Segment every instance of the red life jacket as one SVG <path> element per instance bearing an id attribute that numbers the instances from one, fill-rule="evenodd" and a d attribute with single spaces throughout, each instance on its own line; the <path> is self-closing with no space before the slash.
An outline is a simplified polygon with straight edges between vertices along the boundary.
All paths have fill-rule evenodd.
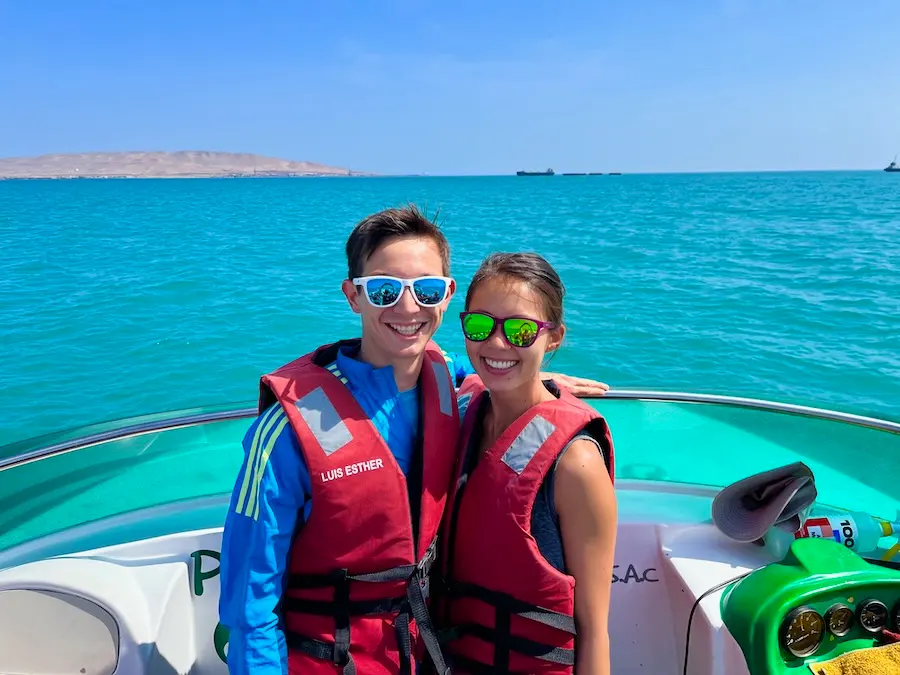
<path id="1" fill-rule="evenodd" d="M 474 468 L 465 460 L 486 393 L 479 377 L 468 377 L 458 392 L 459 406 L 465 409 L 455 491 L 450 498 L 440 561 L 445 585 L 442 609 L 445 649 L 455 673 L 572 673 L 575 661 L 574 578 L 557 570 L 543 557 L 531 532 L 531 512 L 538 491 L 560 453 L 576 434 L 585 430 L 600 443 L 610 476 L 614 476 L 612 439 L 605 421 L 598 412 L 563 389 L 555 388 L 559 399 L 538 404 L 522 415 L 480 457 L 478 447 L 471 449 Z"/>
<path id="2" fill-rule="evenodd" d="M 290 674 L 299 674 L 391 675 L 415 673 L 414 657 L 427 649 L 440 673 L 447 672 L 427 609 L 428 575 L 436 555 L 435 544 L 452 474 L 460 425 L 453 384 L 443 355 L 433 342 L 428 345 L 420 377 L 423 441 L 413 460 L 408 484 L 387 444 L 343 382 L 343 377 L 332 364 L 340 347 L 359 341 L 349 341 L 325 346 L 261 378 L 259 412 L 278 400 L 299 440 L 311 480 L 313 509 L 290 548 L 288 570 L 282 604 Z"/>

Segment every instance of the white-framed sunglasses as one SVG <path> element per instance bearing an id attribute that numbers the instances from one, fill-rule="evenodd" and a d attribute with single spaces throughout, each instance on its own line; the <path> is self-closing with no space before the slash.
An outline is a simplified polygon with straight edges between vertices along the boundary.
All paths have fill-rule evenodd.
<path id="1" fill-rule="evenodd" d="M 451 277 L 435 276 L 426 276 L 408 279 L 382 275 L 352 278 L 351 282 L 356 286 L 362 286 L 366 297 L 371 305 L 381 308 L 391 307 L 398 303 L 402 295 L 404 288 L 409 287 L 417 304 L 423 307 L 434 307 L 444 301 L 449 293 L 452 281 Z"/>

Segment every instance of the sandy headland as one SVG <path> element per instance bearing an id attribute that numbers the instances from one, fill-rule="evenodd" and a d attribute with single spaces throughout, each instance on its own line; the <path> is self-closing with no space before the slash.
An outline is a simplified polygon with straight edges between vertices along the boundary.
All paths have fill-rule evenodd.
<path id="1" fill-rule="evenodd" d="M 0 179 L 77 178 L 174 178 L 246 177 L 372 176 L 367 173 L 305 161 L 294 161 L 251 154 L 203 151 L 177 151 L 173 152 L 103 152 L 68 154 L 52 154 L 30 157 L 0 158 Z"/>

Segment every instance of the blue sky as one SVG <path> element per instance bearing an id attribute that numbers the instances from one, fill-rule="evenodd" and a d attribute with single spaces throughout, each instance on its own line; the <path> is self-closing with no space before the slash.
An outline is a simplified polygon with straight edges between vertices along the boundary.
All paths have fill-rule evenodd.
<path id="1" fill-rule="evenodd" d="M 487 174 L 550 166 L 559 171 L 677 171 L 881 168 L 900 151 L 900 0 L 643 0 L 548 2 L 385 0 L 267 0 L 263 2 L 156 0 L 151 2 L 0 0 L 0 157 L 58 152 L 197 149 L 250 152 L 384 173 Z"/>

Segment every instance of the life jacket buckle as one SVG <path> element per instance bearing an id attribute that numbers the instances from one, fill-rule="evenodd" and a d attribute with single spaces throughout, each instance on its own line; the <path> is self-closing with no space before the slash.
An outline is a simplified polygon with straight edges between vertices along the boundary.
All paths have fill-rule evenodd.
<path id="1" fill-rule="evenodd" d="M 437 542 L 436 539 L 430 545 L 426 551 L 424 557 L 416 564 L 416 573 L 420 578 L 428 575 L 433 564 L 437 558 Z"/>

